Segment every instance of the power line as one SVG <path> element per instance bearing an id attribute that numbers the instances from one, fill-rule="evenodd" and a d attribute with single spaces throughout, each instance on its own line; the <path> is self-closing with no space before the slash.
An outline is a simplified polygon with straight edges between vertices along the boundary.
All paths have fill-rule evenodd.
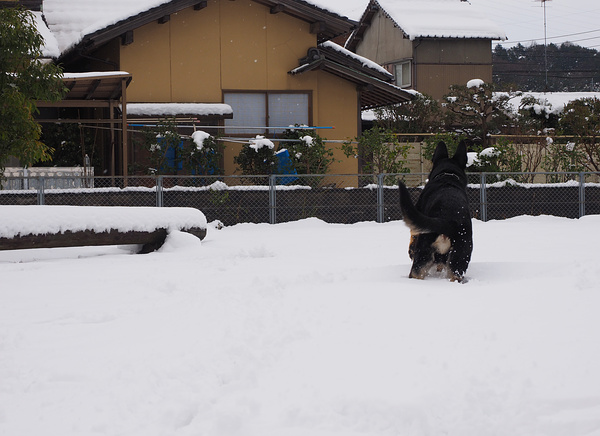
<path id="1" fill-rule="evenodd" d="M 563 38 L 571 36 L 575 36 L 587 34 L 596 32 L 600 32 L 600 29 L 593 30 L 582 32 L 567 34 L 548 37 L 545 39 L 554 39 Z M 546 38 L 542 37 L 540 38 L 532 38 L 524 40 L 507 42 L 505 41 L 496 41 L 493 43 L 497 45 L 508 44 L 515 44 L 534 41 L 541 41 Z M 594 37 L 588 39 L 593 39 L 600 38 L 600 36 Z M 585 39 L 580 39 L 583 40 Z M 569 41 L 572 42 L 574 41 Z"/>

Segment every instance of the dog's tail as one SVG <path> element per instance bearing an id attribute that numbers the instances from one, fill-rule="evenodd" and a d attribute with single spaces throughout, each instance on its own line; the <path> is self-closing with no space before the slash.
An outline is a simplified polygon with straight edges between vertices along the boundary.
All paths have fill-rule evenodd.
<path id="1" fill-rule="evenodd" d="M 409 191 L 401 181 L 399 183 L 400 201 L 400 205 L 404 222 L 410 229 L 413 235 L 425 233 L 436 233 L 448 235 L 452 233 L 452 224 L 447 220 L 428 216 L 419 211 L 412 202 Z"/>

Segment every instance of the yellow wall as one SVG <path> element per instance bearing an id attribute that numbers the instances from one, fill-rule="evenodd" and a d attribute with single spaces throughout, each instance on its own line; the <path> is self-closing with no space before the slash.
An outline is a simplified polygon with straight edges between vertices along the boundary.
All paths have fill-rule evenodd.
<path id="1" fill-rule="evenodd" d="M 310 92 L 312 96 L 312 124 L 334 126 L 335 130 L 317 131 L 320 135 L 328 139 L 353 139 L 358 133 L 359 117 L 356 88 L 354 84 L 323 72 L 309 72 L 295 76 L 288 74 L 306 54 L 308 49 L 317 45 L 316 35 L 310 33 L 310 24 L 283 13 L 271 14 L 268 7 L 249 0 L 209 0 L 206 8 L 196 11 L 191 7 L 172 15 L 166 24 L 150 23 L 134 31 L 134 43 L 121 47 L 121 69 L 132 74 L 134 78 L 128 88 L 128 101 L 133 102 L 180 102 L 219 103 L 223 101 L 223 91 L 245 90 L 266 91 L 280 91 L 293 90 Z M 240 145 L 227 144 L 224 157 L 226 174 L 234 173 L 233 157 L 239 152 Z M 336 152 L 336 158 L 347 162 L 334 164 L 331 172 L 357 172 L 355 160 L 348 161 L 340 152 Z"/>

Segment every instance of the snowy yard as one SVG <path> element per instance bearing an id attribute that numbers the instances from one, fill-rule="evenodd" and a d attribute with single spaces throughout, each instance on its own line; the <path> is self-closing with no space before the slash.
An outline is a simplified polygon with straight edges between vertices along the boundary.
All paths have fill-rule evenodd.
<path id="1" fill-rule="evenodd" d="M 597 251 L 600 215 L 574 220 L 544 216 L 516 218 L 504 221 L 474 222 L 474 251 L 466 285 L 435 278 L 421 281 L 407 279 L 410 266 L 407 251 L 409 232 L 402 222 L 337 225 L 311 219 L 285 224 L 242 224 L 217 230 L 211 227 L 204 242 L 184 233 L 173 233 L 159 252 L 134 256 L 124 247 L 0 251 L 0 435 L 81 436 L 85 435 L 164 436 L 357 436 L 361 435 L 552 436 L 600 436 L 600 264 Z"/>

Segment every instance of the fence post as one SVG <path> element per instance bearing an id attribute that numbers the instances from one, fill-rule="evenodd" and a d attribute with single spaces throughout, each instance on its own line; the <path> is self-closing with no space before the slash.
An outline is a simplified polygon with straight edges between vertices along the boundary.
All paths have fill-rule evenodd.
<path id="1" fill-rule="evenodd" d="M 377 177 L 377 223 L 384 223 L 384 197 L 383 188 L 384 174 L 378 174 Z"/>
<path id="2" fill-rule="evenodd" d="M 487 222 L 487 203 L 486 180 L 486 173 L 481 172 L 481 176 L 480 183 L 480 201 L 481 219 L 483 222 Z"/>
<path id="3" fill-rule="evenodd" d="M 156 207 L 163 207 L 163 177 L 164 176 L 160 175 L 156 178 Z"/>
<path id="4" fill-rule="evenodd" d="M 269 176 L 269 220 L 270 224 L 276 224 L 277 220 L 276 213 L 276 175 L 273 174 Z"/>
<path id="5" fill-rule="evenodd" d="M 39 177 L 38 179 L 37 200 L 37 204 L 40 205 L 44 205 L 45 203 L 44 188 L 45 182 L 43 177 Z"/>
<path id="6" fill-rule="evenodd" d="M 585 173 L 581 172 L 579 174 L 579 218 L 585 216 L 586 212 L 586 208 L 585 201 L 586 203 L 585 194 Z"/>

